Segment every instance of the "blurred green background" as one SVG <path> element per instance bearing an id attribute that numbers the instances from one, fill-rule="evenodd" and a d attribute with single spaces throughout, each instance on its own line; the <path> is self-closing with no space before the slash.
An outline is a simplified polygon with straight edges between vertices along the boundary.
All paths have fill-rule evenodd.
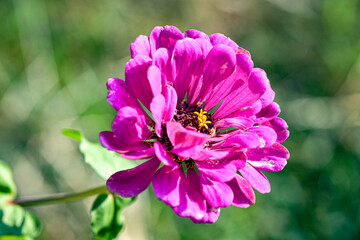
<path id="1" fill-rule="evenodd" d="M 290 137 L 284 144 L 290 151 L 291 157 L 284 171 L 266 174 L 272 185 L 272 192 L 264 195 L 256 193 L 257 203 L 246 210 L 233 207 L 224 208 L 217 223 L 210 225 L 195 225 L 190 220 L 177 217 L 170 208 L 155 198 L 151 190 L 142 194 L 135 204 L 126 209 L 126 228 L 118 239 L 172 239 L 176 240 L 241 239 L 360 239 L 360 2 L 356 0 L 180 0 L 176 1 L 156 0 L 62 0 L 0 0 L 0 158 L 8 162 L 13 169 L 20 196 L 30 196 L 48 193 L 78 191 L 105 183 L 83 162 L 76 143 L 60 134 L 63 128 L 81 129 L 89 139 L 96 141 L 100 131 L 109 129 L 115 112 L 106 101 L 106 80 L 111 77 L 124 78 L 124 65 L 130 58 L 129 45 L 140 34 L 148 35 L 155 25 L 176 25 L 182 32 L 193 27 L 209 34 L 220 32 L 230 37 L 241 46 L 250 51 L 256 67 L 265 68 L 282 109 L 281 116 L 289 123 Z M 89 212 L 92 199 L 80 202 L 61 205 L 30 208 L 45 223 L 40 239 L 92 239 Z"/>

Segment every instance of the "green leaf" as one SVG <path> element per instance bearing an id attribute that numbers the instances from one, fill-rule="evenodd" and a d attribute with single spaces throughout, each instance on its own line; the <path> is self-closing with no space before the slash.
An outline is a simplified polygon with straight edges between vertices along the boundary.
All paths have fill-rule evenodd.
<path id="1" fill-rule="evenodd" d="M 125 170 L 136 166 L 136 162 L 121 157 L 120 154 L 106 149 L 98 143 L 94 143 L 87 140 L 80 131 L 68 129 L 63 130 L 63 134 L 81 142 L 79 148 L 83 154 L 85 159 L 85 162 L 89 164 L 95 171 L 98 175 L 104 179 L 107 179 L 114 173 L 121 170 Z"/>
<path id="2" fill-rule="evenodd" d="M 82 135 L 79 131 L 70 129 L 64 129 L 62 132 L 64 135 L 72 138 L 78 141 L 81 141 Z"/>
<path id="3" fill-rule="evenodd" d="M 32 239 L 38 236 L 41 230 L 41 226 L 40 222 L 37 217 L 32 214 L 21 207 L 17 205 L 5 205 L 0 210 L 0 236 L 2 236 L 0 239 Z M 12 236 L 17 236 L 20 238 L 15 238 Z"/>
<path id="4" fill-rule="evenodd" d="M 11 204 L 11 201 L 15 198 L 17 190 L 15 184 L 13 180 L 12 174 L 10 169 L 4 161 L 0 161 L 0 240 L 26 240 L 35 238 L 40 233 L 41 227 L 39 220 L 32 214 L 21 207 L 20 206 Z"/>
<path id="5" fill-rule="evenodd" d="M 27 240 L 32 238 L 28 238 L 24 236 L 0 236 L 0 240 Z"/>
<path id="6" fill-rule="evenodd" d="M 15 198 L 17 190 L 15 184 L 13 180 L 12 174 L 10 169 L 5 162 L 1 161 L 0 162 L 0 206 L 1 206 Z"/>
<path id="7" fill-rule="evenodd" d="M 122 209 L 126 206 L 133 202 L 136 198 L 123 198 L 117 195 L 109 194 L 100 194 L 96 199 L 93 204 L 91 211 L 91 226 L 94 234 L 97 239 L 102 240 L 110 240 L 116 238 L 116 237 L 123 227 L 124 223 L 124 219 L 121 213 Z"/>

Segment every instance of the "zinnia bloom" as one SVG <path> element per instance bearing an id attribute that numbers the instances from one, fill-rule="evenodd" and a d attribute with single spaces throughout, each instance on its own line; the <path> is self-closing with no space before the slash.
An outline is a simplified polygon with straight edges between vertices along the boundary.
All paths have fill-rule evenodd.
<path id="1" fill-rule="evenodd" d="M 183 33 L 174 26 L 154 27 L 149 37 L 141 35 L 130 46 L 132 59 L 125 66 L 125 81 L 114 78 L 108 80 L 107 85 L 109 91 L 108 100 L 117 113 L 112 125 L 112 131 L 100 132 L 100 141 L 107 149 L 121 153 L 123 157 L 130 159 L 142 159 L 147 161 L 132 169 L 117 172 L 110 177 L 107 182 L 108 189 L 124 197 L 132 197 L 144 191 L 151 183 L 157 198 L 169 205 L 178 216 L 191 218 L 196 223 L 214 223 L 219 217 L 220 209 L 232 205 L 245 208 L 256 202 L 253 188 L 262 193 L 270 192 L 270 184 L 262 171 L 279 171 L 283 169 L 289 157 L 287 149 L 280 144 L 288 137 L 287 124 L 283 119 L 277 117 L 280 112 L 279 106 L 273 101 L 275 96 L 266 74 L 262 69 L 254 68 L 250 54 L 224 35 L 217 33 L 209 36 L 197 30 L 188 30 Z"/>

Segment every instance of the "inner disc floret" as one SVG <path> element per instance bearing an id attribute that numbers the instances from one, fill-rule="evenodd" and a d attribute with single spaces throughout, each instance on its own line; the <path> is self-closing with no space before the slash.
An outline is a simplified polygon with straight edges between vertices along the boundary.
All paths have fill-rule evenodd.
<path id="1" fill-rule="evenodd" d="M 203 109 L 200 109 L 200 113 L 198 112 L 194 112 L 198 117 L 198 125 L 200 129 L 203 125 L 207 130 L 209 128 L 207 124 L 211 124 L 211 121 L 207 120 L 207 118 L 206 113 L 208 112 L 201 110 Z"/>
<path id="2" fill-rule="evenodd" d="M 196 131 L 203 133 L 210 134 L 211 134 L 214 128 L 214 126 L 212 123 L 212 119 L 211 114 L 209 114 L 200 107 L 198 106 L 189 106 L 186 101 L 177 106 L 177 111 L 175 115 L 174 116 L 174 120 L 182 124 L 183 127 L 192 127 L 196 129 Z"/>

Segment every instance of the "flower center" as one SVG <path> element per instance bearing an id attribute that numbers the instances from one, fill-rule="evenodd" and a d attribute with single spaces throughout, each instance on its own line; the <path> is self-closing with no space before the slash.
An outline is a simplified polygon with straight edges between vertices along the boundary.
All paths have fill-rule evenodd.
<path id="1" fill-rule="evenodd" d="M 206 129 L 208 129 L 208 125 L 206 124 L 212 124 L 210 123 L 212 122 L 207 120 L 207 116 L 205 114 L 208 112 L 201 110 L 203 109 L 200 109 L 200 113 L 196 112 L 193 113 L 197 114 L 198 118 L 198 126 L 200 129 L 203 125 Z"/>
<path id="2" fill-rule="evenodd" d="M 197 131 L 203 133 L 210 134 L 212 135 L 215 130 L 214 126 L 212 123 L 212 118 L 210 114 L 209 114 L 200 107 L 198 106 L 190 106 L 185 102 L 177 106 L 177 111 L 174 117 L 174 120 L 182 124 L 182 126 L 186 128 L 187 127 L 193 128 Z"/>
<path id="3" fill-rule="evenodd" d="M 177 106 L 176 114 L 174 116 L 174 120 L 180 123 L 185 128 L 189 128 L 195 131 L 212 135 L 213 136 L 216 130 L 212 123 L 212 119 L 211 114 L 209 114 L 200 107 L 198 106 L 190 106 L 185 102 Z M 196 167 L 195 161 L 190 158 L 185 160 L 181 159 L 176 155 L 169 152 L 173 149 L 172 143 L 167 135 L 166 125 L 162 125 L 161 137 L 155 137 L 155 139 L 161 143 L 165 148 L 168 153 L 173 157 L 174 161 L 178 162 L 180 166 L 183 166 L 185 173 L 188 169 Z M 155 136 L 155 132 L 153 129 L 153 133 Z M 149 144 L 153 144 L 150 141 Z"/>

